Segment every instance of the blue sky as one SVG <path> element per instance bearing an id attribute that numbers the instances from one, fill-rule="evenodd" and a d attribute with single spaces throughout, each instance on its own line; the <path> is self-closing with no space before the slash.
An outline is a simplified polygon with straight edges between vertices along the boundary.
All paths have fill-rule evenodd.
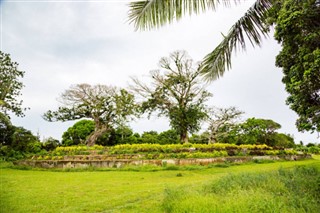
<path id="1" fill-rule="evenodd" d="M 199 61 L 217 45 L 222 39 L 221 32 L 226 34 L 231 26 L 246 10 L 254 1 L 249 0 L 242 4 L 231 8 L 220 8 L 215 12 L 209 12 L 197 16 L 187 17 L 176 23 L 154 30 L 145 32 L 139 31 L 134 31 L 134 27 L 127 22 L 128 1 L 115 0 L 93 1 L 48 1 L 6 0 L 1 2 L 1 50 L 10 54 L 12 59 L 20 64 L 19 68 L 25 71 L 23 95 L 24 105 L 30 108 L 23 119 L 12 116 L 12 120 L 15 125 L 22 126 L 44 137 L 52 136 L 60 140 L 62 133 L 74 122 L 60 122 L 50 123 L 43 120 L 41 116 L 47 110 L 57 108 L 59 95 L 71 85 L 81 83 L 112 85 L 122 87 L 127 87 L 131 76 L 144 77 L 148 75 L 149 71 L 158 68 L 157 64 L 161 57 L 168 56 L 170 52 L 177 50 L 186 50 L 195 61 Z M 287 95 L 281 82 L 282 74 L 281 70 L 275 67 L 275 57 L 280 50 L 280 45 L 276 43 L 270 33 L 270 38 L 265 40 L 261 48 L 252 48 L 249 44 L 246 52 L 239 51 L 233 57 L 233 65 L 231 70 L 226 73 L 224 77 L 210 84 L 207 89 L 215 95 L 209 100 L 209 105 L 221 107 L 235 106 L 246 113 L 243 118 L 254 117 L 272 119 L 282 125 L 281 132 L 293 134 L 297 142 L 301 140 L 305 142 L 314 142 L 318 140 L 315 134 L 298 133 L 295 127 L 296 114 L 285 104 Z M 150 120 L 146 119 L 137 120 L 130 125 L 135 131 L 140 132 L 151 130 L 163 131 L 169 128 L 167 120 L 154 117 Z"/>

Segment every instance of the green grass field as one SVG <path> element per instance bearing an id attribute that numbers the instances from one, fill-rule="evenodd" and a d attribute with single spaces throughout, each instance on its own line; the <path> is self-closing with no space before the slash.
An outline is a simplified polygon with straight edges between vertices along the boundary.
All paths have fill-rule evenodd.
<path id="1" fill-rule="evenodd" d="M 212 194 L 202 193 L 209 187 L 211 191 L 213 183 L 229 185 L 220 181 L 232 177 L 238 178 L 244 173 L 251 175 L 272 174 L 280 168 L 286 169 L 301 165 L 315 166 L 320 170 L 320 159 L 318 155 L 314 159 L 301 161 L 292 161 L 257 164 L 253 163 L 227 167 L 216 167 L 201 169 L 197 167 L 189 167 L 177 170 L 147 171 L 143 169 L 139 171 L 68 171 L 19 170 L 6 166 L 3 162 L 0 172 L 0 213 L 29 212 L 148 212 L 230 212 L 227 207 L 213 210 L 218 202 L 229 205 L 225 198 L 227 194 L 232 203 L 240 201 L 241 205 L 236 208 L 230 205 L 234 213 L 244 211 L 246 203 L 265 202 L 274 202 L 275 209 L 284 204 L 272 200 L 269 193 L 263 197 L 264 191 L 260 191 L 256 195 L 251 187 L 249 191 L 227 188 L 225 192 Z M 184 192 L 191 199 L 180 198 Z M 293 209 L 283 207 L 284 212 Z M 255 212 L 262 211 L 258 207 Z M 205 205 L 209 208 L 199 208 Z"/>

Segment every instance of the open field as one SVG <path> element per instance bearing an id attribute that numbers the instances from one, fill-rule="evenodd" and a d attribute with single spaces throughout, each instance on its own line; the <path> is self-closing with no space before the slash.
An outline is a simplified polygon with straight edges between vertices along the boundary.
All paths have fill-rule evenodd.
<path id="1" fill-rule="evenodd" d="M 158 212 L 171 211 L 170 208 L 175 205 L 169 202 L 169 207 L 165 205 L 169 197 L 167 191 L 173 191 L 181 188 L 191 190 L 197 190 L 203 186 L 219 180 L 223 177 L 228 177 L 229 174 L 241 174 L 243 173 L 258 174 L 275 171 L 280 168 L 289 168 L 300 165 L 307 165 L 314 166 L 320 169 L 320 158 L 317 156 L 310 160 L 278 162 L 262 164 L 256 164 L 252 163 L 227 167 L 216 167 L 201 169 L 198 167 L 187 167 L 183 169 L 175 170 L 165 170 L 153 172 L 142 169 L 139 172 L 135 171 L 99 171 L 61 172 L 13 169 L 4 165 L 1 169 L 0 178 L 0 212 L 97 212 Z M 241 200 L 241 196 L 233 200 Z M 211 202 L 207 198 L 206 202 Z"/>

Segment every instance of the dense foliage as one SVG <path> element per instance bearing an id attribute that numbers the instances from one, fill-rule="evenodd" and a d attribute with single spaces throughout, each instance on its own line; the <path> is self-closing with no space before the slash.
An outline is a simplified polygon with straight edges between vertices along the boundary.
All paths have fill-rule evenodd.
<path id="1" fill-rule="evenodd" d="M 273 148 L 266 145 L 240 145 L 216 143 L 214 144 L 169 144 L 165 145 L 155 144 L 122 144 L 108 147 L 96 145 L 90 147 L 86 146 L 76 146 L 58 147 L 53 151 L 44 155 L 36 155 L 31 158 L 34 160 L 104 160 L 129 159 L 135 160 L 140 159 L 179 159 L 202 158 L 206 158 L 229 157 L 236 156 L 240 157 L 245 156 L 274 156 L 278 155 L 283 156 L 294 155 L 298 154 L 296 150 L 273 149 Z M 217 162 L 224 162 L 221 159 Z"/>
<path id="2" fill-rule="evenodd" d="M 32 134 L 32 132 L 22 127 L 17 127 L 11 124 L 4 129 L 0 129 L 1 140 L 0 143 L 0 157 L 7 160 L 11 160 L 20 159 L 25 157 L 31 154 L 40 153 L 46 153 L 46 149 L 48 151 L 55 149 L 59 144 L 57 140 L 51 139 L 42 143 L 40 141 L 38 137 Z"/>
<path id="3" fill-rule="evenodd" d="M 11 123 L 10 119 L 4 114 L 0 113 L 0 141 L 2 145 L 5 145 L 10 143 L 10 139 L 13 131 L 13 125 Z"/>
<path id="4" fill-rule="evenodd" d="M 192 134 L 190 138 L 189 142 L 193 144 L 207 144 L 212 142 L 212 137 L 215 136 L 215 142 L 220 142 L 230 144 L 266 144 L 273 147 L 290 148 L 295 146 L 293 137 L 276 131 L 281 127 L 280 124 L 268 119 L 264 119 L 250 118 L 243 122 L 236 123 L 231 119 L 234 119 L 233 115 L 239 116 L 238 115 L 239 110 L 234 112 L 237 114 L 227 115 L 223 112 L 224 118 L 220 119 L 216 122 L 225 121 L 225 122 L 219 123 L 215 129 L 209 128 L 209 131 L 197 134 Z M 176 130 L 171 129 L 159 133 L 155 131 L 148 131 L 144 132 L 140 135 L 139 133 L 134 133 L 133 130 L 126 126 L 122 126 L 111 130 L 102 135 L 97 139 L 96 144 L 106 146 L 111 146 L 121 144 L 175 144 L 180 143 L 179 136 Z M 66 146 L 82 144 L 84 145 L 86 140 L 94 129 L 94 122 L 90 120 L 82 120 L 76 123 L 65 132 L 63 133 L 62 140 L 62 145 Z M 214 120 L 209 121 L 214 123 Z M 214 133 L 210 132 L 210 131 L 214 131 Z"/>
<path id="5" fill-rule="evenodd" d="M 18 70 L 18 63 L 11 61 L 10 55 L 4 53 L 0 50 L 0 114 L 8 115 L 7 113 L 8 111 L 13 113 L 17 116 L 24 116 L 23 111 L 25 110 L 22 106 L 22 99 L 20 102 L 17 98 L 21 95 L 21 89 L 23 88 L 23 84 L 20 80 L 24 75 L 24 71 Z"/>
<path id="6" fill-rule="evenodd" d="M 316 0 L 303 1 L 299 0 L 286 0 L 284 4 L 276 13 L 274 22 L 276 23 L 275 32 L 275 38 L 282 44 L 282 49 L 276 58 L 276 65 L 282 68 L 284 74 L 283 81 L 287 91 L 290 95 L 287 100 L 287 104 L 300 116 L 296 123 L 297 127 L 301 131 L 305 130 L 310 131 L 320 131 L 320 118 L 319 116 L 320 110 L 320 26 L 319 15 L 320 17 L 320 4 L 316 5 Z"/>
<path id="7" fill-rule="evenodd" d="M 81 144 L 85 144 L 87 137 L 94 131 L 95 127 L 94 121 L 90 120 L 81 120 L 77 122 L 73 125 L 74 126 L 68 128 L 67 131 L 64 132 L 62 136 L 62 145 L 68 146 Z"/>
<path id="8" fill-rule="evenodd" d="M 113 127 L 110 131 L 103 134 L 97 139 L 96 144 L 106 146 L 111 146 L 119 144 L 140 144 L 144 143 L 159 144 L 172 144 L 179 143 L 178 133 L 174 130 L 170 130 L 164 131 L 159 133 L 155 131 L 150 131 L 144 132 L 140 135 L 139 133 L 134 133 L 130 127 L 124 126 L 120 126 L 114 129 Z M 81 145 L 79 144 L 85 145 L 86 140 L 94 130 L 95 126 L 94 121 L 90 120 L 80 120 L 70 127 L 63 133 L 62 138 L 62 145 L 64 146 Z"/>
<path id="9" fill-rule="evenodd" d="M 223 132 L 218 139 L 219 142 L 238 144 L 266 144 L 270 146 L 275 146 L 282 147 L 291 148 L 295 146 L 293 137 L 276 131 L 281 128 L 281 125 L 272 120 L 266 119 L 248 118 L 245 122 L 235 125 L 230 128 L 223 128 L 218 131 Z"/>
<path id="10" fill-rule="evenodd" d="M 272 147 L 265 145 L 239 145 L 220 143 L 216 143 L 214 144 L 170 144 L 166 145 L 154 144 L 135 144 L 131 145 L 129 144 L 117 145 L 109 149 L 111 153 L 120 153 L 124 154 L 124 153 L 128 154 L 148 152 L 149 153 L 155 152 L 166 153 L 175 152 L 173 153 L 198 151 L 207 152 L 226 150 L 244 150 L 242 149 L 251 150 L 272 150 Z"/>

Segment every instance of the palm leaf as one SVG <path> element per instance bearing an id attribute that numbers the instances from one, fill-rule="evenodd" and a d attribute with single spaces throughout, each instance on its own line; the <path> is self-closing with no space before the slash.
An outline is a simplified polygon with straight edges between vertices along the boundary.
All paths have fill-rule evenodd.
<path id="1" fill-rule="evenodd" d="M 267 37 L 270 26 L 266 22 L 265 18 L 266 14 L 276 0 L 257 0 L 248 10 L 242 18 L 233 25 L 226 36 L 224 36 L 223 41 L 210 53 L 203 59 L 200 69 L 201 72 L 207 80 L 214 80 L 224 75 L 225 71 L 231 68 L 231 60 L 232 52 L 240 48 L 244 50 L 246 49 L 246 38 L 248 38 L 251 44 L 260 46 L 263 37 Z M 179 20 L 184 14 L 197 14 L 206 10 L 210 9 L 214 10 L 218 4 L 222 4 L 225 6 L 229 6 L 232 1 L 230 0 L 142 0 L 140 1 L 130 3 L 129 21 L 134 23 L 136 29 L 142 29 L 142 30 L 160 27 L 167 23 L 170 23 L 174 20 Z M 242 1 L 240 0 L 234 0 L 235 3 Z"/>
<path id="2" fill-rule="evenodd" d="M 266 15 L 268 11 L 272 5 L 272 0 L 257 0 L 254 5 L 250 7 L 243 17 L 240 18 L 230 29 L 228 34 L 224 38 L 222 42 L 210 53 L 203 59 L 200 69 L 201 72 L 208 81 L 215 80 L 222 76 L 226 70 L 231 68 L 231 60 L 232 52 L 240 48 L 244 50 L 246 49 L 246 38 L 248 38 L 250 42 L 253 46 L 257 45 L 260 46 L 263 37 L 267 37 L 270 27 L 266 20 Z"/>
<path id="3" fill-rule="evenodd" d="M 136 30 L 140 29 L 142 30 L 161 27 L 165 24 L 170 23 L 174 20 L 178 20 L 182 17 L 187 14 L 197 14 L 206 10 L 210 9 L 215 10 L 217 4 L 222 4 L 225 6 L 230 6 L 231 0 L 142 0 L 138 1 L 129 3 L 130 10 L 129 13 L 129 22 L 134 23 Z M 242 0 L 233 0 L 236 3 Z"/>

